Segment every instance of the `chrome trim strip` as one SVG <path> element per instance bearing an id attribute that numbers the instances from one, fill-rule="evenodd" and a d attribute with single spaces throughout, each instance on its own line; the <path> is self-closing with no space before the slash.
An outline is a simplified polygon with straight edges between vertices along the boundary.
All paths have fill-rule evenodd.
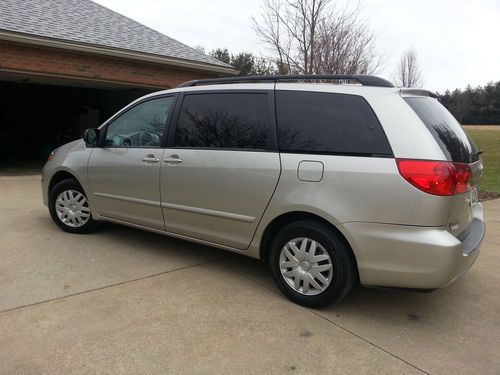
<path id="1" fill-rule="evenodd" d="M 165 203 L 161 203 L 161 207 L 164 208 L 187 212 L 200 214 L 238 221 L 250 223 L 254 222 L 256 218 L 254 217 L 232 213 L 194 207 L 175 204 Z"/>
<path id="2" fill-rule="evenodd" d="M 135 198 L 128 197 L 110 194 L 104 193 L 95 192 L 93 195 L 104 198 L 106 198 L 123 201 L 151 206 L 156 207 L 161 207 L 160 202 Z"/>

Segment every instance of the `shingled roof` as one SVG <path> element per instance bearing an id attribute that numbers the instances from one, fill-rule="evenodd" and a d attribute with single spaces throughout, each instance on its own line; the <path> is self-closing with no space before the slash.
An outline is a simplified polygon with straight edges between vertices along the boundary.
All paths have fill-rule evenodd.
<path id="1" fill-rule="evenodd" d="M 233 69 L 216 59 L 131 19 L 89 0 L 0 0 L 0 30 L 30 36 L 45 38 L 52 40 L 113 50 L 133 52 L 154 56 L 199 63 L 208 67 L 227 69 Z"/>

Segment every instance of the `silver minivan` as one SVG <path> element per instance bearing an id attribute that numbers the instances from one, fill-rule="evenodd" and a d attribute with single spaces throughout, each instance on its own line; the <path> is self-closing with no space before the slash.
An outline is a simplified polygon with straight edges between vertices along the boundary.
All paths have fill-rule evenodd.
<path id="1" fill-rule="evenodd" d="M 82 138 L 53 150 L 43 170 L 43 198 L 55 223 L 63 230 L 73 233 L 89 233 L 102 221 L 109 221 L 217 247 L 263 260 L 268 263 L 278 287 L 292 300 L 305 306 L 318 307 L 340 301 L 355 284 L 427 290 L 444 287 L 467 271 L 476 260 L 485 231 L 482 205 L 478 203 L 477 188 L 482 171 L 480 152 L 459 124 L 431 92 L 419 89 L 395 88 L 389 81 L 372 76 L 351 75 L 347 76 L 279 76 L 226 78 L 188 82 L 175 89 L 150 94 L 133 102 L 96 129 L 88 129 Z"/>

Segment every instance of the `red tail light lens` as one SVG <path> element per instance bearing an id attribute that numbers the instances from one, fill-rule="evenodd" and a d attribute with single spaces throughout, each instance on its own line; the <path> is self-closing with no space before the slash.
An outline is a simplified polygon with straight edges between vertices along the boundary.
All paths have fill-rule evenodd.
<path id="1" fill-rule="evenodd" d="M 450 196 L 466 192 L 472 188 L 472 173 L 468 164 L 447 162 L 443 161 L 413 160 L 405 159 L 398 159 L 396 160 L 400 175 L 404 178 L 411 184 L 421 190 L 430 194 L 442 196 Z"/>

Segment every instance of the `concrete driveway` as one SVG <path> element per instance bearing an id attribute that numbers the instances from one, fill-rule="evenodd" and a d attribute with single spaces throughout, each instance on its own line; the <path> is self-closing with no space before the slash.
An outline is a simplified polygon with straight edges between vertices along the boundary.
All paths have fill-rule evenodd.
<path id="1" fill-rule="evenodd" d="M 41 200 L 39 176 L 2 176 L 0 182 L 0 374 L 83 373 L 427 373 L 440 374 L 463 373 L 500 374 L 500 200 L 485 202 L 488 230 L 482 253 L 474 267 L 462 278 L 446 289 L 427 294 L 364 288 L 358 288 L 339 305 L 321 310 L 310 310 L 291 303 L 278 292 L 264 265 L 254 260 L 158 235 L 109 224 L 95 234 L 82 236 L 66 234 L 53 225 Z"/>

